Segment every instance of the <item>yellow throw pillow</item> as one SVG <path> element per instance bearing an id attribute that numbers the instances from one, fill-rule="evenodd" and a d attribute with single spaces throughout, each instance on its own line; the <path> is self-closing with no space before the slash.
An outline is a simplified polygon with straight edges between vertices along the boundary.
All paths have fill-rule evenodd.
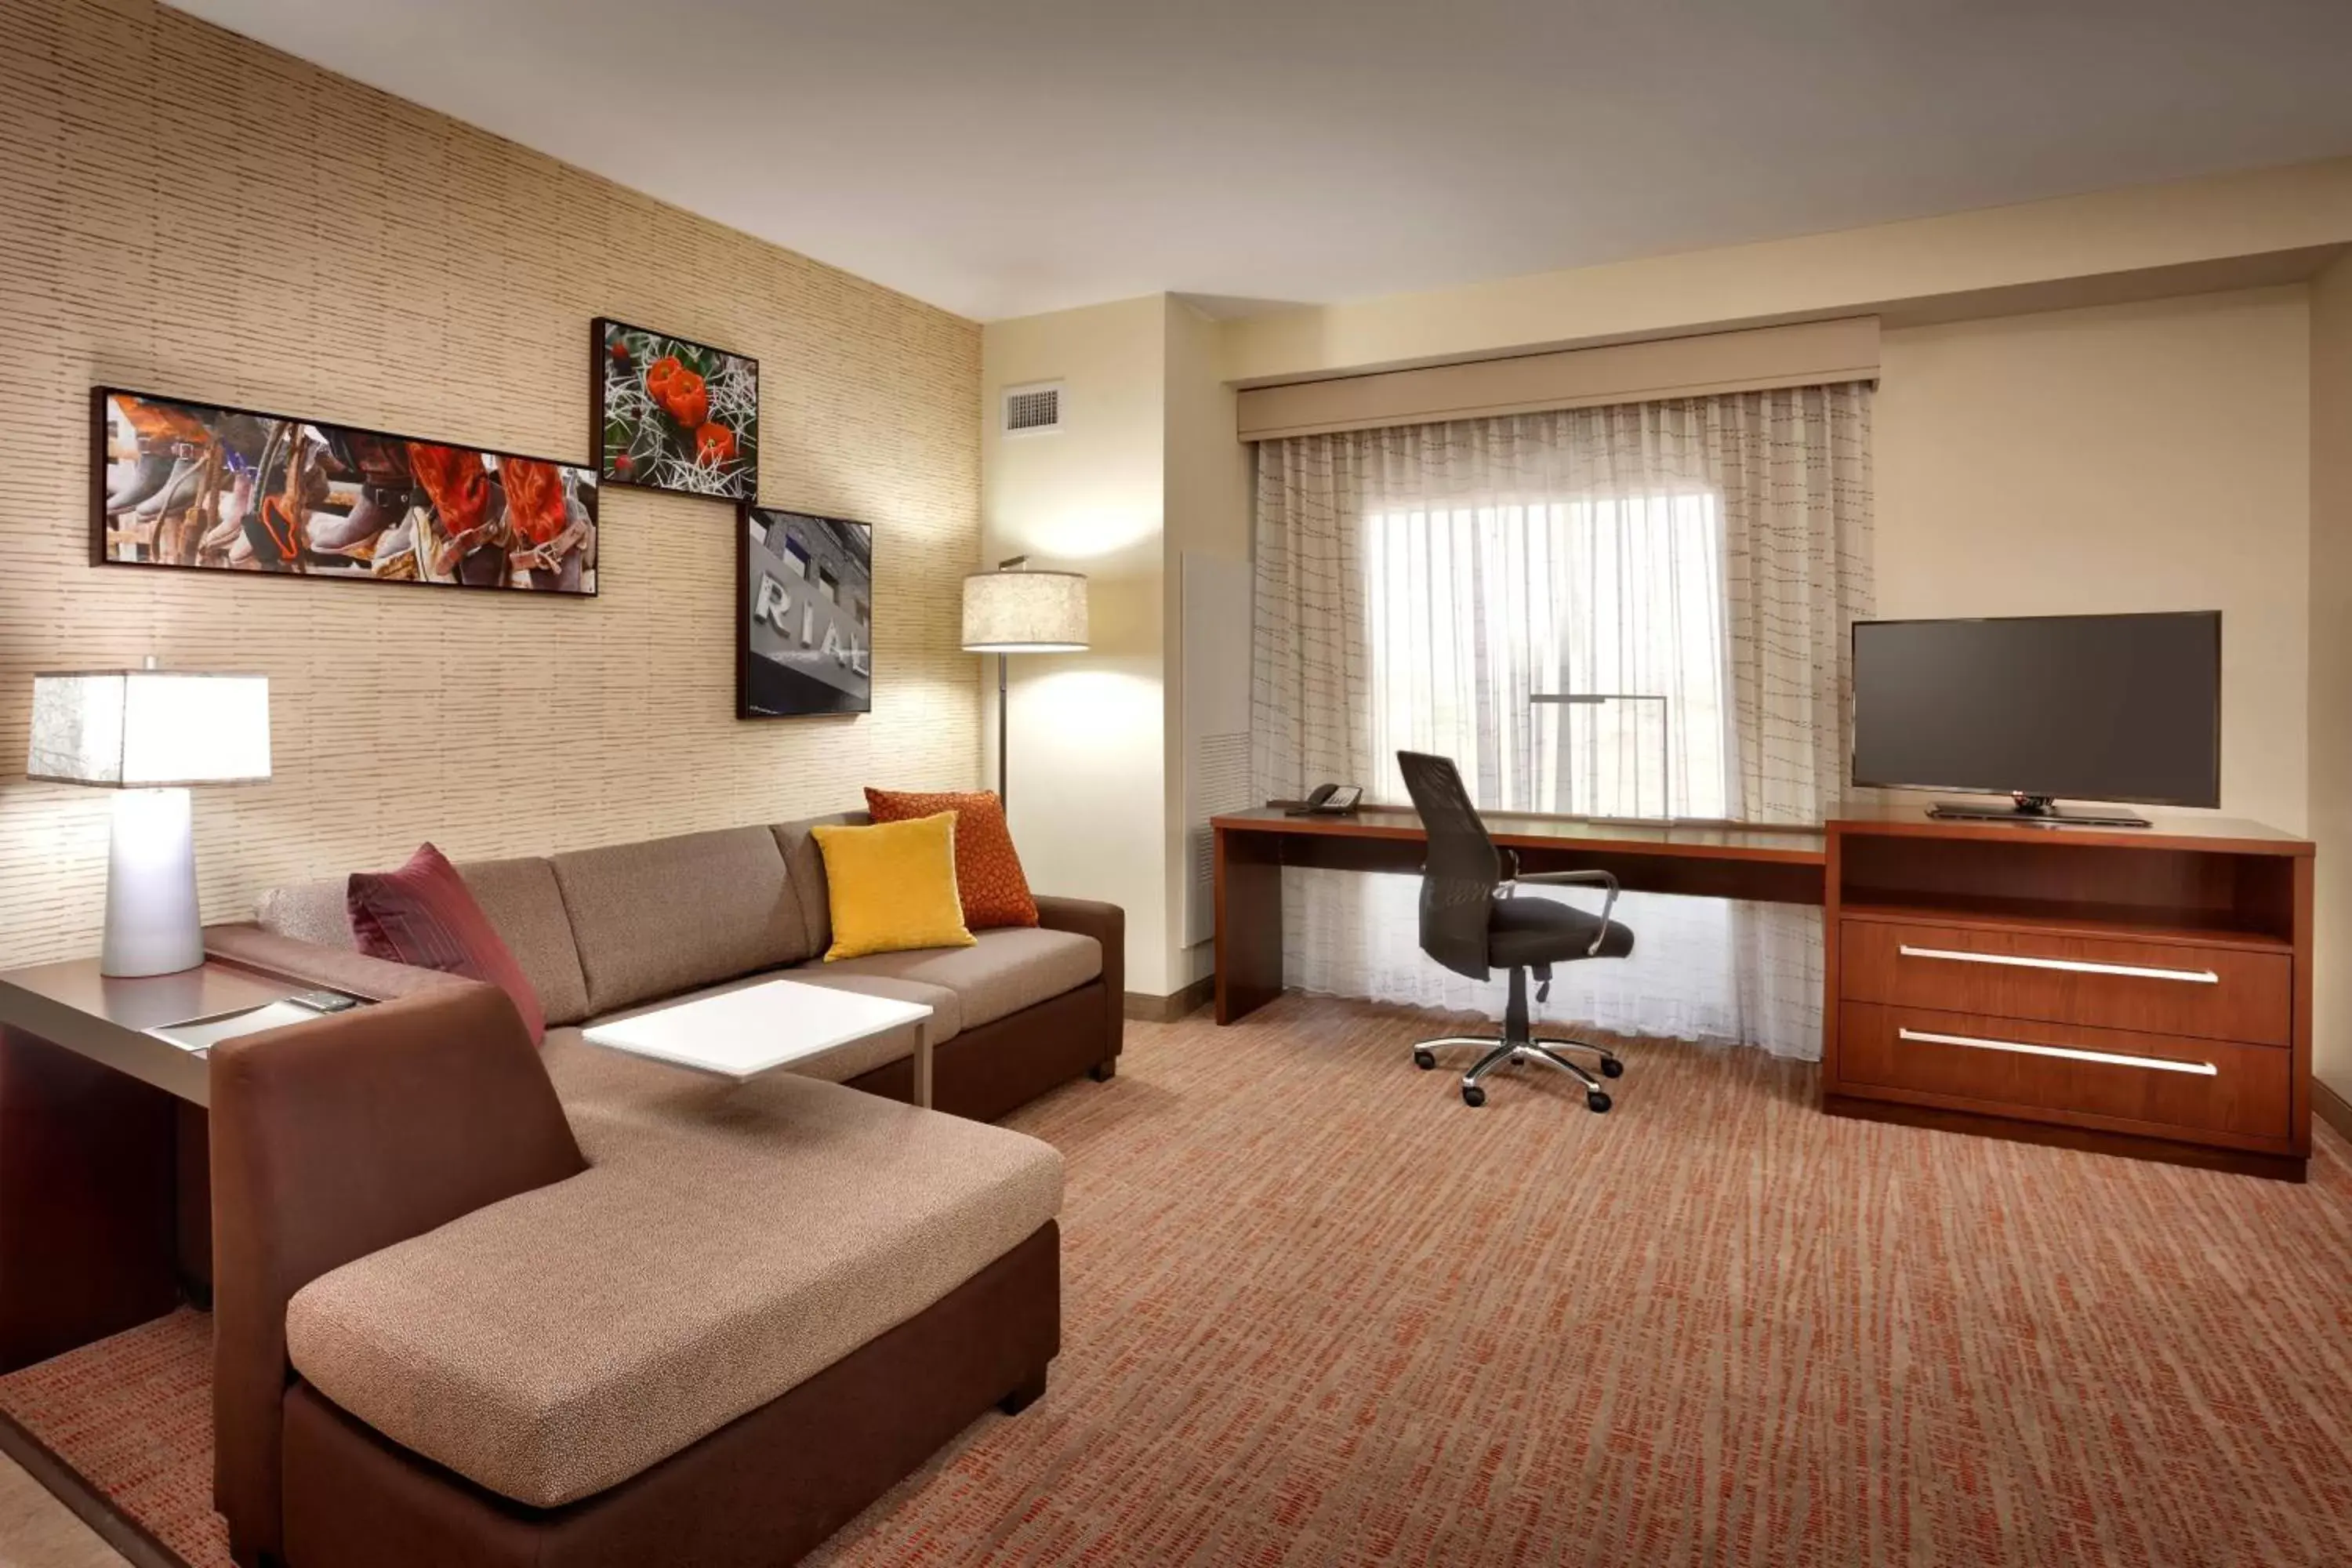
<path id="1" fill-rule="evenodd" d="M 824 959 L 827 962 L 892 951 L 976 945 L 976 940 L 964 924 L 954 864 L 955 812 L 947 811 L 925 817 L 865 826 L 822 825 L 812 827 L 826 868 L 834 940 Z"/>

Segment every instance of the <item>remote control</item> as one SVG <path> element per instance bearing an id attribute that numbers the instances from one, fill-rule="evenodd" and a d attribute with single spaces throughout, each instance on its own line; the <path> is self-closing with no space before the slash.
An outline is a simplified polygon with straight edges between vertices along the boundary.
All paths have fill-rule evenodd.
<path id="1" fill-rule="evenodd" d="M 291 1004 L 322 1014 L 337 1013 L 353 1008 L 361 1005 L 358 998 L 331 991 L 317 990 L 295 994 L 285 999 Z"/>

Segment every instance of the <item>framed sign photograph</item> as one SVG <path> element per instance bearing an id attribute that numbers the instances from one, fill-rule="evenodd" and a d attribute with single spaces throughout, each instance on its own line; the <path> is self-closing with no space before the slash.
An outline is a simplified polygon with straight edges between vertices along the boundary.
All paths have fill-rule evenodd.
<path id="1" fill-rule="evenodd" d="M 740 510 L 737 549 L 738 717 L 751 719 L 867 713 L 872 702 L 872 526 L 860 522 L 748 505 Z"/>

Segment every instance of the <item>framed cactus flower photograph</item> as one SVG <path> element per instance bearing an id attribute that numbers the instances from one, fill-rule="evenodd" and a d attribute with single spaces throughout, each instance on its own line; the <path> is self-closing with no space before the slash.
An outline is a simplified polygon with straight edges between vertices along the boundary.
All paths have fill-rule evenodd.
<path id="1" fill-rule="evenodd" d="M 756 500 L 758 488 L 759 367 L 756 360 L 694 342 L 601 318 L 593 322 L 593 443 L 599 475 L 610 482 L 740 501 Z"/>

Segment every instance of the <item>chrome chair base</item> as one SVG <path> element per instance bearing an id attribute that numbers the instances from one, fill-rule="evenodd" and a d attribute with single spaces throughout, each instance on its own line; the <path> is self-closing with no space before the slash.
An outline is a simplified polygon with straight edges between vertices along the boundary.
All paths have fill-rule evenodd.
<path id="1" fill-rule="evenodd" d="M 1624 1072 L 1621 1059 L 1609 1048 L 1586 1041 L 1565 1038 L 1530 1038 L 1516 1041 L 1502 1036 L 1472 1037 L 1450 1036 L 1417 1042 L 1412 1048 L 1413 1062 L 1424 1071 L 1436 1068 L 1435 1048 L 1456 1046 L 1478 1046 L 1486 1052 L 1461 1078 L 1460 1086 L 1465 1103 L 1476 1108 L 1486 1100 L 1482 1079 L 1505 1066 L 1526 1062 L 1539 1063 L 1574 1078 L 1585 1087 L 1588 1109 L 1596 1113 L 1607 1113 L 1612 1103 L 1600 1079 L 1561 1053 L 1567 1048 L 1590 1053 L 1596 1058 L 1601 1078 L 1615 1079 Z"/>

